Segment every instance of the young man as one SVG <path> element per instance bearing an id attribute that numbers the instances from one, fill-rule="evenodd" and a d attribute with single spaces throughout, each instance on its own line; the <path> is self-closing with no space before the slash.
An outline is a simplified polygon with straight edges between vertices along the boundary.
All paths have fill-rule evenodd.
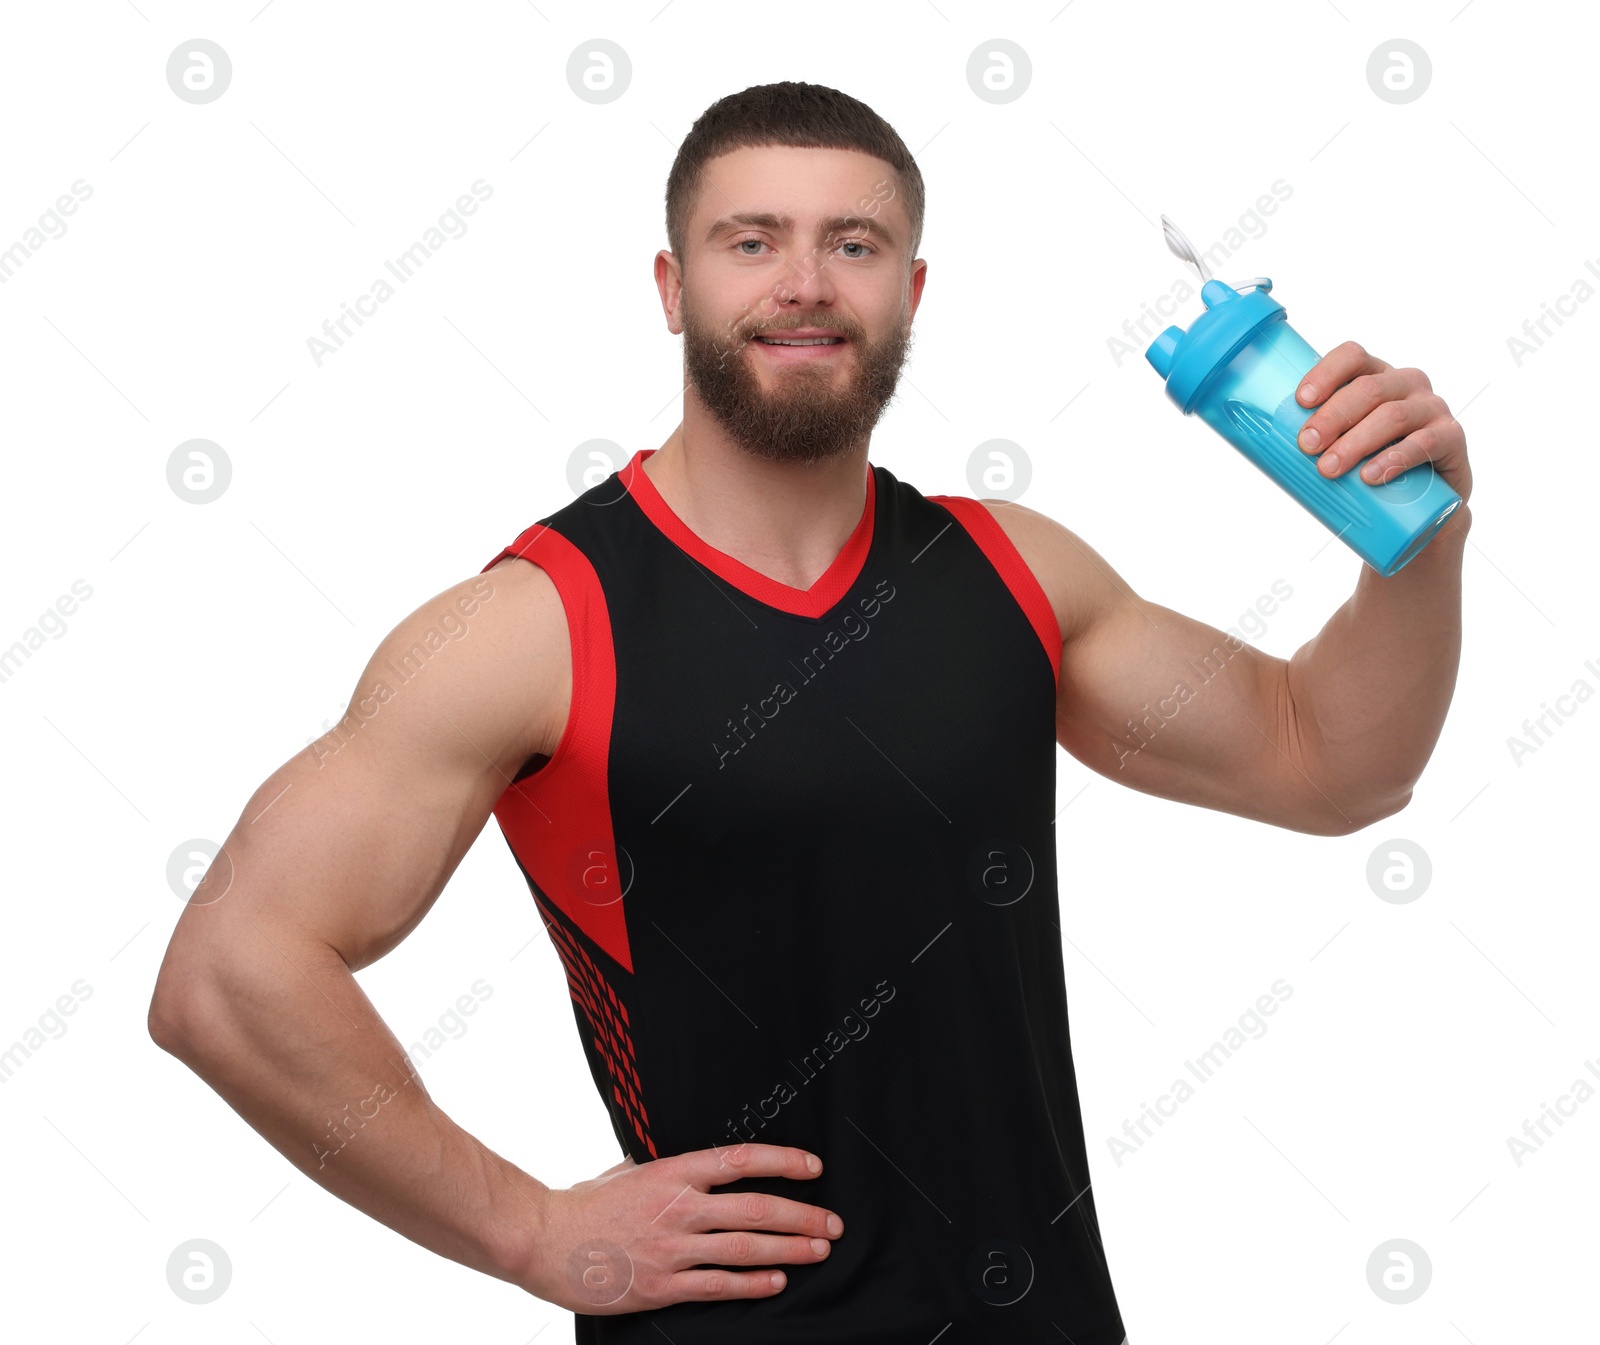
<path id="1" fill-rule="evenodd" d="M 480 574 L 423 605 L 378 646 L 343 724 L 262 784 L 178 924 L 151 1009 L 151 1028 L 308 1176 L 412 1239 L 576 1312 L 580 1342 L 1125 1341 L 1095 1213 L 1070 1050 L 1055 871 L 1055 745 L 1133 789 L 1317 835 L 1345 835 L 1404 807 L 1437 739 L 1456 679 L 1465 505 L 1420 556 L 1389 580 L 1368 569 L 1318 637 L 1285 662 L 1134 594 L 1099 554 L 1062 525 L 1017 504 L 922 494 L 867 458 L 871 430 L 894 391 L 924 287 L 922 178 L 898 135 L 861 102 L 821 86 L 790 83 L 751 88 L 712 105 L 685 139 L 667 185 L 668 240 L 655 269 L 669 331 L 684 337 L 687 384 L 680 427 L 503 549 Z M 553 1190 L 472 1139 L 436 1107 L 350 974 L 391 950 L 420 920 L 493 810 L 564 964 L 584 1052 L 625 1158 L 593 1180 Z M 1303 394 L 1329 473 L 1433 462 L 1465 499 L 1471 489 L 1462 431 L 1418 370 L 1396 370 L 1347 343 L 1317 365 Z M 352 1098 L 372 1121 L 330 1156 L 329 1123 Z M 1184 711 L 1130 739 L 1141 705 L 1179 694 Z"/>

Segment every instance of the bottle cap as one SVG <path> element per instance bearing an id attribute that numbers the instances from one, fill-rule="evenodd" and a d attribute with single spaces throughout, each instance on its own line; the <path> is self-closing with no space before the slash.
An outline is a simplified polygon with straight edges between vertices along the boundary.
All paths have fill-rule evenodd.
<path id="1" fill-rule="evenodd" d="M 1243 293 L 1218 279 L 1207 279 L 1200 292 L 1207 309 L 1187 330 L 1171 325 L 1156 337 L 1144 354 L 1148 362 L 1166 381 L 1166 391 L 1184 414 L 1189 414 L 1204 383 L 1267 323 L 1285 318 L 1286 309 L 1270 297 L 1271 280 L 1260 276 L 1245 284 L 1254 287 Z"/>

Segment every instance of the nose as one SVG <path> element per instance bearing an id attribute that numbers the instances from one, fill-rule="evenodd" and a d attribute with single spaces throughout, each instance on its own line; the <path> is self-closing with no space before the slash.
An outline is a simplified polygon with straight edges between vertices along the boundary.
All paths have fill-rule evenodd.
<path id="1" fill-rule="evenodd" d="M 821 255 L 821 249 L 813 249 L 809 252 L 798 255 L 785 270 L 785 275 L 773 286 L 772 298 L 779 305 L 795 303 L 803 307 L 831 306 L 836 297 L 836 287 L 826 258 Z"/>

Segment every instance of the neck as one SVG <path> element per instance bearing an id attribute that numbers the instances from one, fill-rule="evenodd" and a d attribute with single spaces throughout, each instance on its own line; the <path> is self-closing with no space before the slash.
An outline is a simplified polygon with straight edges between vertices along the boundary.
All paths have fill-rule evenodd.
<path id="1" fill-rule="evenodd" d="M 707 543 L 780 583 L 807 590 L 834 560 L 861 519 L 866 500 L 867 443 L 835 457 L 814 463 L 778 463 L 750 454 L 712 427 L 705 433 L 697 432 L 696 419 L 704 426 L 710 415 L 691 416 L 686 394 L 685 420 L 642 465 L 653 486 L 683 523 Z"/>

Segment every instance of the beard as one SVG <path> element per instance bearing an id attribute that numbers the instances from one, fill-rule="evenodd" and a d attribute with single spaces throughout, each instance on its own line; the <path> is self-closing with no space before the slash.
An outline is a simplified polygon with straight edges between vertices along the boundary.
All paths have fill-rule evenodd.
<path id="1" fill-rule="evenodd" d="M 682 306 L 686 374 L 695 391 L 739 448 L 765 460 L 788 463 L 816 463 L 849 453 L 866 439 L 893 395 L 911 343 L 910 328 L 895 327 L 879 342 L 868 342 L 860 326 L 829 313 L 800 315 L 778 314 L 768 320 L 750 316 L 725 329 L 701 324 L 684 290 Z M 753 347 L 755 331 L 781 335 L 785 328 L 815 327 L 846 338 L 848 352 L 784 367 L 773 361 L 768 391 L 752 362 L 769 358 Z M 833 367 L 844 360 L 854 366 L 841 373 Z"/>

